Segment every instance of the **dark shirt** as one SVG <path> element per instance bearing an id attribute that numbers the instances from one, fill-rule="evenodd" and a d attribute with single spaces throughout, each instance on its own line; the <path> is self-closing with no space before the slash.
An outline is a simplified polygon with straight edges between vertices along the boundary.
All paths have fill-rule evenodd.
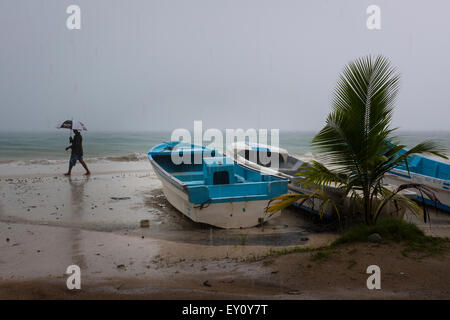
<path id="1" fill-rule="evenodd" d="M 71 139 L 71 141 L 72 145 L 70 146 L 72 155 L 83 156 L 82 139 L 82 138 L 81 134 L 77 133 L 79 134 L 75 134 L 73 139 Z"/>

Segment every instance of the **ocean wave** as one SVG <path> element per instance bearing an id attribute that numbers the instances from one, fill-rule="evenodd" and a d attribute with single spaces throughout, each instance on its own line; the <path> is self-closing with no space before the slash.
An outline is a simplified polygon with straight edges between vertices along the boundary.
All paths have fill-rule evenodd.
<path id="1" fill-rule="evenodd" d="M 59 160 L 49 159 L 30 159 L 28 160 L 19 160 L 11 162 L 12 164 L 21 165 L 25 165 L 23 166 L 30 165 L 52 165 L 64 163 L 66 162 L 66 160 L 58 159 Z"/>
<path id="2" fill-rule="evenodd" d="M 7 164 L 11 163 L 16 162 L 16 160 L 6 159 L 1 160 L 0 158 L 0 164 Z"/>
<path id="3" fill-rule="evenodd" d="M 143 161 L 147 160 L 147 154 L 134 152 L 129 154 L 112 156 L 100 157 L 85 158 L 85 160 L 88 164 L 90 163 L 109 162 L 134 162 Z M 24 160 L 22 159 L 18 160 L 10 159 L 0 159 L 0 165 L 10 166 L 8 165 L 16 166 L 39 165 L 59 165 L 67 163 L 70 157 L 68 157 L 64 159 L 28 159 Z M 294 156 L 304 161 L 309 162 L 313 160 L 320 160 L 320 155 L 312 152 L 306 152 L 302 154 L 295 153 Z M 444 159 L 440 157 L 433 155 L 426 155 L 427 157 L 446 163 L 450 164 L 450 160 Z M 450 159 L 450 153 L 445 155 Z"/>
<path id="4" fill-rule="evenodd" d="M 69 161 L 69 157 L 63 159 L 9 159 L 0 159 L 0 165 L 24 166 L 31 165 L 57 165 L 64 164 Z M 114 156 L 99 157 L 83 158 L 88 163 L 111 162 L 132 162 L 143 161 L 147 159 L 147 155 L 140 153 L 131 153 L 129 154 Z"/>
<path id="5" fill-rule="evenodd" d="M 116 161 L 120 162 L 139 161 L 145 160 L 147 159 L 147 155 L 146 154 L 138 153 L 130 153 L 130 154 L 119 156 L 113 156 L 105 157 L 101 160 Z"/>

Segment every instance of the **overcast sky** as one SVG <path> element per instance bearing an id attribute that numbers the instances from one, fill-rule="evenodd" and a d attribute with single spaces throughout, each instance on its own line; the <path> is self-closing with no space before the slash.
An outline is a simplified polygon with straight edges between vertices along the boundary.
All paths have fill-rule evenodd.
<path id="1" fill-rule="evenodd" d="M 92 130 L 171 130 L 175 128 L 193 128 L 193 120 L 203 120 L 204 128 L 271 128 L 309 130 L 320 130 L 330 109 L 331 94 L 342 67 L 352 59 L 368 54 L 382 54 L 388 57 L 402 75 L 401 89 L 394 115 L 394 124 L 406 130 L 450 130 L 450 1 L 313 0 L 115 0 L 1 0 L 0 5 L 0 130 L 52 130 L 58 121 L 70 118 L 80 119 Z M 381 7 L 381 30 L 369 31 L 366 26 L 366 9 L 371 3 Z M 67 8 L 72 3 L 81 7 L 81 30 L 66 29 Z"/>

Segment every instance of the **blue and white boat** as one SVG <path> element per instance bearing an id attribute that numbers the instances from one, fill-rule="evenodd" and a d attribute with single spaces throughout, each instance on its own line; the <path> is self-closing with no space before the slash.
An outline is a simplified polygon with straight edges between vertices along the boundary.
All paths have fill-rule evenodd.
<path id="1" fill-rule="evenodd" d="M 272 175 L 267 175 L 238 164 L 232 159 L 227 157 L 216 151 L 201 146 L 174 141 L 160 144 L 154 147 L 149 151 L 148 156 L 156 174 L 162 183 L 164 193 L 168 201 L 177 209 L 194 221 L 224 228 L 242 228 L 255 226 L 275 217 L 280 213 L 272 214 L 264 212 L 269 200 L 280 195 L 287 193 L 288 180 Z M 179 161 L 182 157 L 184 162 Z"/>
<path id="2" fill-rule="evenodd" d="M 426 185 L 432 189 L 441 203 L 436 204 L 438 208 L 445 211 L 450 212 L 450 164 L 442 162 L 419 155 L 411 155 L 408 159 L 409 172 L 404 164 L 393 169 L 389 173 L 385 175 L 384 181 L 396 185 L 408 183 L 418 183 Z M 434 202 L 424 194 L 424 199 L 427 204 L 434 206 Z M 416 193 L 416 200 L 422 201 L 422 197 L 420 193 Z"/>

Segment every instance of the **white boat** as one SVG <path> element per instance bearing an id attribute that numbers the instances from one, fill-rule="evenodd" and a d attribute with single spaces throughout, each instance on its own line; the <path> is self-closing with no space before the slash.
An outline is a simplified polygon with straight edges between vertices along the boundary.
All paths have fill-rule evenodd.
<path id="1" fill-rule="evenodd" d="M 227 155 L 234 158 L 240 164 L 258 170 L 262 173 L 276 175 L 285 178 L 289 180 L 288 193 L 293 194 L 310 194 L 314 189 L 304 186 L 298 183 L 301 177 L 297 174 L 302 172 L 298 167 L 309 166 L 309 163 L 301 160 L 294 156 L 289 154 L 287 150 L 277 147 L 267 145 L 244 142 L 234 142 L 227 148 Z M 322 200 L 317 199 L 310 199 L 300 204 L 301 199 L 293 204 L 299 206 L 303 209 L 318 214 L 322 214 L 326 216 L 332 216 L 335 212 L 334 206 L 330 203 L 326 208 L 322 208 Z M 330 186 L 325 189 L 326 195 L 334 200 L 338 200 L 342 197 L 342 193 L 336 188 Z M 274 165 L 270 163 L 265 163 L 268 158 L 278 159 L 278 163 Z M 266 159 L 262 159 L 262 155 L 266 155 Z"/>
<path id="2" fill-rule="evenodd" d="M 266 174 L 278 175 L 289 180 L 288 193 L 293 194 L 311 194 L 314 189 L 298 183 L 301 178 L 302 167 L 309 166 L 309 163 L 289 154 L 287 150 L 277 147 L 262 144 L 258 144 L 243 142 L 235 142 L 228 147 L 227 154 L 241 164 L 260 171 Z M 326 216 L 331 217 L 336 214 L 335 206 L 330 203 L 323 209 L 323 203 L 320 199 L 316 198 L 300 203 L 302 200 L 296 201 L 293 205 L 298 206 L 307 211 Z M 353 205 L 349 196 L 342 201 L 343 194 L 338 188 L 331 186 L 327 186 L 324 190 L 327 196 L 336 203 L 340 203 L 347 212 L 353 211 Z M 386 214 L 398 213 L 399 211 L 404 212 L 405 208 L 400 208 L 390 203 L 385 205 L 382 212 Z M 410 199 L 416 198 L 416 193 L 409 190 L 402 190 L 401 194 Z M 396 185 L 385 183 L 384 186 L 392 191 L 396 189 Z M 278 159 L 278 163 L 271 165 L 271 163 L 265 163 L 269 158 L 274 159 Z M 263 160 L 262 156 L 266 157 Z"/>
<path id="3" fill-rule="evenodd" d="M 288 180 L 272 175 L 262 174 L 255 170 L 239 165 L 232 159 L 224 156 L 216 151 L 200 146 L 178 142 L 168 142 L 157 145 L 149 151 L 148 157 L 158 177 L 162 183 L 164 194 L 169 202 L 177 209 L 195 222 L 203 223 L 223 228 L 243 228 L 256 226 L 276 217 L 279 213 L 272 214 L 264 212 L 271 198 L 287 193 Z M 187 159 L 187 163 L 175 163 L 172 157 L 173 153 Z M 195 159 L 200 159 L 197 164 Z"/>

